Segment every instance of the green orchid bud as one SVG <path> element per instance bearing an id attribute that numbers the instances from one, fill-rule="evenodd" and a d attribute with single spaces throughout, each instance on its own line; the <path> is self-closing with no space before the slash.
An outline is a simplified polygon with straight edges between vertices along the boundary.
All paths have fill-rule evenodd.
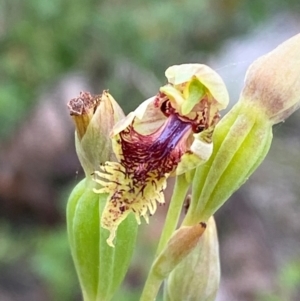
<path id="1" fill-rule="evenodd" d="M 251 107 L 257 107 L 267 115 L 269 120 L 274 124 L 282 121 L 289 117 L 293 112 L 299 108 L 300 104 L 300 54 L 299 50 L 300 42 L 300 33 L 283 43 L 271 52 L 257 59 L 248 69 L 245 81 L 245 86 L 242 92 L 241 98 L 244 103 Z"/>
<path id="2" fill-rule="evenodd" d="M 68 106 L 76 127 L 75 138 L 76 151 L 81 164 L 85 172 L 86 176 L 90 176 L 95 170 L 99 168 L 99 164 L 105 162 L 105 161 L 114 159 L 111 143 L 109 135 L 115 123 L 124 117 L 123 111 L 111 95 L 106 90 L 100 95 L 92 95 L 88 92 L 81 92 L 80 96 L 69 101 Z"/>
<path id="3" fill-rule="evenodd" d="M 164 300 L 167 301 L 183 301 L 181 300 L 190 301 L 213 301 L 215 300 L 220 280 L 220 272 L 219 249 L 216 226 L 213 217 L 211 217 L 208 222 L 207 227 L 202 236 L 200 237 L 196 246 L 175 268 L 170 274 L 165 283 L 164 290 Z"/>
<path id="4" fill-rule="evenodd" d="M 137 231 L 137 225 L 134 216 L 130 215 L 118 229 L 115 240 L 115 248 L 111 248 L 106 242 L 109 235 L 108 231 L 100 227 L 100 220 L 107 198 L 107 194 L 96 194 L 93 192 L 94 182 L 84 178 L 74 189 L 68 201 L 67 214 L 68 235 L 73 259 L 80 283 L 84 299 L 84 301 L 106 301 L 111 299 L 123 280 L 126 273 L 134 250 Z"/>
<path id="5" fill-rule="evenodd" d="M 157 257 L 152 265 L 145 287 L 150 283 L 151 289 L 147 290 L 144 290 L 140 300 L 154 300 L 153 298 L 155 297 L 162 282 L 171 272 L 196 246 L 201 236 L 206 228 L 206 223 L 201 223 L 196 225 L 188 227 L 184 226 L 175 231 L 165 247 L 162 251 Z"/>
<path id="6" fill-rule="evenodd" d="M 207 221 L 216 211 L 249 177 L 261 163 L 265 157 L 270 147 L 272 139 L 272 125 L 285 119 L 300 106 L 300 35 L 297 35 L 279 46 L 268 54 L 260 58 L 251 65 L 246 76 L 245 85 L 239 101 L 227 115 L 217 124 L 213 136 L 214 151 L 206 165 L 197 167 L 193 181 L 193 193 L 190 207 L 183 224 L 190 225 Z"/>
<path id="7" fill-rule="evenodd" d="M 105 90 L 102 95 L 93 97 L 88 93 L 81 93 L 79 98 L 71 100 L 68 105 L 76 125 L 76 150 L 86 174 L 86 178 L 77 184 L 70 195 L 67 206 L 67 222 L 69 241 L 73 259 L 83 294 L 84 301 L 107 301 L 111 299 L 123 280 L 127 270 L 134 250 L 137 231 L 137 224 L 132 213 L 117 230 L 115 241 L 115 248 L 111 248 L 106 242 L 110 232 L 100 226 L 103 210 L 106 204 L 107 194 L 103 193 L 97 194 L 93 192 L 96 184 L 91 175 L 101 162 L 113 159 L 111 142 L 109 138 L 109 133 L 114 124 L 124 115 L 121 109 L 110 95 Z"/>

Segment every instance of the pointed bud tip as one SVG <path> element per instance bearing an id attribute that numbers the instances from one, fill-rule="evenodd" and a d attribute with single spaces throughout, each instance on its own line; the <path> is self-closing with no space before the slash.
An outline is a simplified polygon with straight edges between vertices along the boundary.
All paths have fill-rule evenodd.
<path id="1" fill-rule="evenodd" d="M 248 69 L 245 80 L 245 86 L 242 92 L 242 98 L 246 102 L 250 103 L 253 107 L 257 107 L 264 112 L 272 123 L 278 123 L 289 117 L 293 112 L 299 108 L 300 104 L 300 34 L 298 34 L 279 45 L 279 46 L 269 53 L 257 59 Z"/>

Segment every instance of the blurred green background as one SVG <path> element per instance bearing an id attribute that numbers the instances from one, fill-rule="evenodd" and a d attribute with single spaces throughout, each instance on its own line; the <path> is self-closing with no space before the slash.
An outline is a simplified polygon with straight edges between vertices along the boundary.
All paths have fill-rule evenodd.
<path id="1" fill-rule="evenodd" d="M 66 201 L 71 188 L 83 175 L 76 157 L 73 142 L 73 128 L 66 107 L 68 100 L 87 88 L 93 93 L 98 93 L 107 88 L 127 113 L 143 100 L 155 94 L 159 86 L 165 82 L 164 71 L 170 65 L 188 62 L 198 62 L 210 64 L 226 74 L 224 79 L 229 85 L 229 92 L 235 102 L 244 76 L 245 67 L 253 61 L 251 54 L 261 47 L 261 53 L 268 51 L 261 44 L 267 40 L 276 45 L 300 30 L 300 4 L 298 0 L 279 1 L 239 0 L 208 0 L 164 1 L 152 0 L 104 1 L 54 0 L 50 1 L 26 0 L 0 0 L 0 301 L 58 301 L 81 300 L 80 291 L 70 256 L 66 235 L 64 214 Z M 275 132 L 278 138 L 268 160 L 242 194 L 235 196 L 230 204 L 216 217 L 220 227 L 221 254 L 224 279 L 218 300 L 259 301 L 300 300 L 300 280 L 299 223 L 289 222 L 297 219 L 299 201 L 300 192 L 298 188 L 300 160 L 297 150 L 300 143 L 299 124 L 295 116 L 283 126 L 279 126 Z M 142 226 L 138 246 L 131 269 L 125 282 L 115 300 L 137 300 L 150 262 L 165 212 L 159 212 L 149 227 Z M 267 239 L 253 229 L 251 236 L 257 245 L 266 243 L 259 259 L 250 252 L 244 236 L 238 236 L 237 241 L 242 242 L 236 248 L 235 229 L 245 229 L 249 232 L 249 223 L 240 222 L 241 217 L 250 218 L 252 213 Z M 249 204 L 252 200 L 264 196 L 266 200 L 274 198 L 274 180 L 279 181 L 284 196 L 277 202 L 279 206 L 269 210 L 270 202 Z M 253 280 L 236 282 L 244 276 L 240 273 L 247 265 L 254 266 L 265 261 L 265 255 L 271 263 L 261 270 L 255 270 L 244 278 Z M 291 206 L 284 216 L 279 215 L 283 198 Z M 245 255 L 226 256 L 228 251 L 237 249 Z M 273 224 L 282 225 L 274 230 Z M 290 150 L 286 159 L 287 144 Z M 261 179 L 267 179 L 264 186 Z M 251 260 L 259 262 L 251 265 Z"/>

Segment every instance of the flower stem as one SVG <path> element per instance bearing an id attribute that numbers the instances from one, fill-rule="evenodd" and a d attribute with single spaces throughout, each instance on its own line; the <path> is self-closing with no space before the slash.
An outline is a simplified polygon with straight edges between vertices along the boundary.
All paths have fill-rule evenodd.
<path id="1" fill-rule="evenodd" d="M 166 219 L 161 235 L 159 243 L 157 249 L 155 259 L 165 247 L 173 233 L 176 229 L 184 201 L 189 187 L 189 183 L 187 182 L 184 174 L 183 174 L 176 177 L 176 180 L 174 188 L 169 207 L 167 214 Z"/>
<path id="2" fill-rule="evenodd" d="M 173 192 L 165 222 L 155 256 L 155 260 L 158 256 L 166 246 L 169 240 L 173 233 L 176 229 L 185 197 L 189 187 L 189 183 L 187 182 L 184 174 L 177 177 L 176 180 Z M 160 276 L 156 275 L 152 265 L 150 270 L 141 296 L 140 301 L 144 301 L 155 300 L 159 289 L 163 280 Z"/>
<path id="3" fill-rule="evenodd" d="M 143 291 L 141 296 L 140 301 L 152 301 L 156 300 L 156 297 L 160 287 L 163 281 L 163 279 L 155 274 L 152 268 L 151 269 L 148 275 Z"/>

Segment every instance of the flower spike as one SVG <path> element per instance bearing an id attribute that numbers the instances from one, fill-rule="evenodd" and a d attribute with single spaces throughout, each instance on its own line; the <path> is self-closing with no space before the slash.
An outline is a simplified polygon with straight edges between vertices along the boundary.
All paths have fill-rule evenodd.
<path id="1" fill-rule="evenodd" d="M 100 170 L 95 172 L 95 180 L 102 187 L 93 191 L 100 193 L 108 193 L 108 200 L 102 216 L 101 225 L 110 231 L 110 235 L 107 241 L 109 245 L 113 246 L 113 240 L 118 226 L 127 216 L 131 211 L 135 214 L 138 224 L 142 215 L 147 223 L 150 216 L 156 211 L 157 203 L 164 204 L 164 196 L 163 192 L 166 187 L 166 181 L 169 176 L 181 174 L 196 167 L 210 158 L 212 150 L 211 138 L 215 126 L 219 119 L 219 110 L 225 108 L 228 102 L 228 93 L 222 80 L 217 73 L 205 65 L 195 64 L 188 64 L 169 67 L 165 73 L 169 83 L 161 88 L 157 95 L 146 100 L 134 111 L 115 125 L 111 134 L 113 149 L 119 162 L 106 162 L 100 166 Z"/>

